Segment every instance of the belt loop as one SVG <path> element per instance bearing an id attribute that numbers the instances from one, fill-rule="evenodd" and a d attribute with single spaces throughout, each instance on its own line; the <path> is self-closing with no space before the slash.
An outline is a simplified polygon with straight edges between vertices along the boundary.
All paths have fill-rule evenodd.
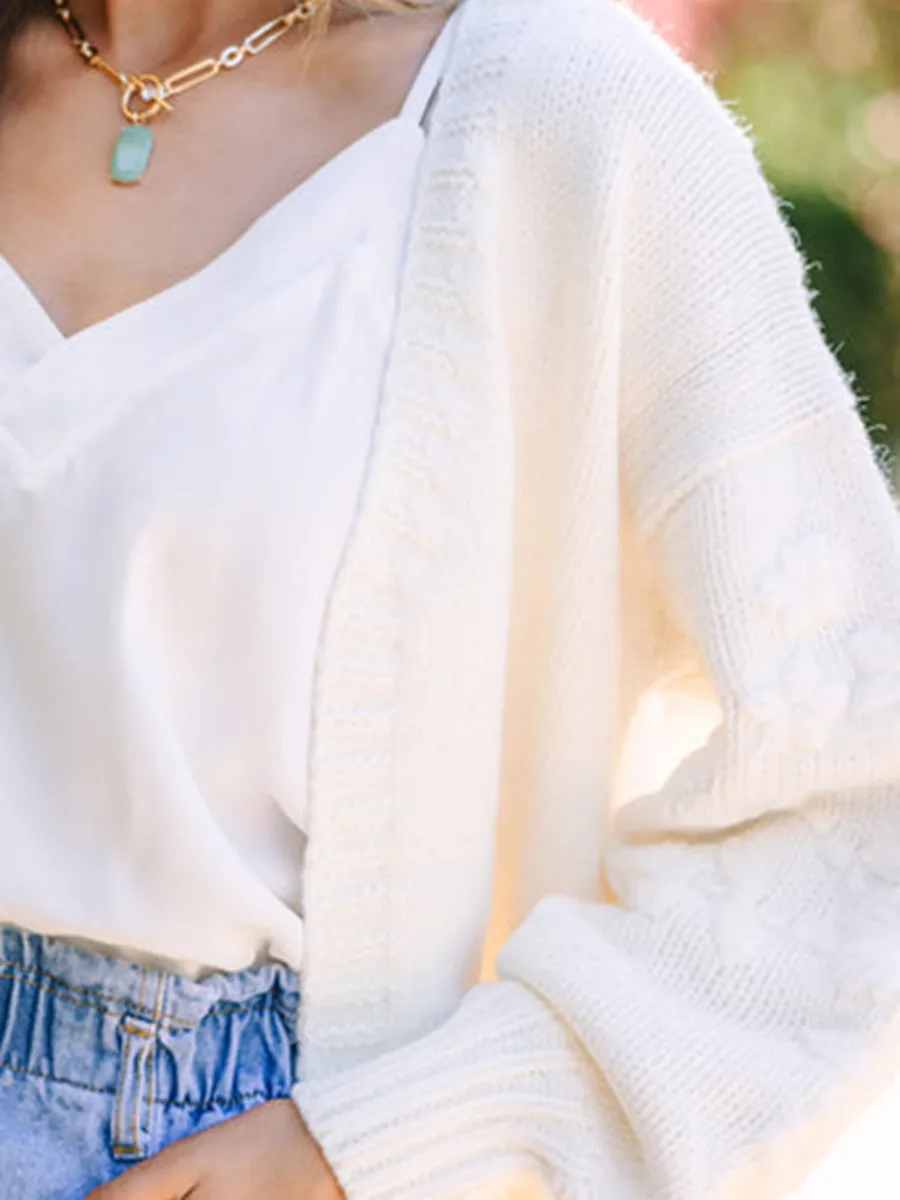
<path id="1" fill-rule="evenodd" d="M 146 1157 L 149 1152 L 149 1129 L 147 1121 L 141 1119 L 145 1099 L 149 1096 L 150 1081 L 153 1059 L 153 1050 L 157 1029 L 153 1021 L 126 1012 L 120 1023 L 121 1044 L 117 1091 L 113 1116 L 111 1154 L 116 1159 L 138 1159 Z"/>
<path id="2" fill-rule="evenodd" d="M 166 980 L 164 973 L 160 973 L 152 1018 L 126 1012 L 120 1022 L 120 1058 L 117 1089 L 111 1129 L 111 1155 L 118 1160 L 132 1160 L 146 1158 L 151 1151 L 153 1104 L 156 1050 L 161 1019 L 163 993 Z"/>

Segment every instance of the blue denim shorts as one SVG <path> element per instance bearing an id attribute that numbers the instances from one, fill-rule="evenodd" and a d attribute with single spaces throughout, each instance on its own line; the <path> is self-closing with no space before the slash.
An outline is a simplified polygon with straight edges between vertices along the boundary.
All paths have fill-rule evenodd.
<path id="1" fill-rule="evenodd" d="M 209 975 L 197 981 L 182 975 L 159 971 L 9 926 L 0 926 L 0 1196 L 14 1200 L 82 1200 L 87 1192 L 170 1143 L 244 1111 L 261 1102 L 288 1095 L 297 1077 L 297 1024 L 300 984 L 296 973 L 277 963 Z"/>

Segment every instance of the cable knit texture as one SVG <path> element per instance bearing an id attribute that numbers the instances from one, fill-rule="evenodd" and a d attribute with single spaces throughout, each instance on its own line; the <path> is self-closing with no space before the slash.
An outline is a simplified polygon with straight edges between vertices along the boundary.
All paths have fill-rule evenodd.
<path id="1" fill-rule="evenodd" d="M 422 167 L 392 350 L 364 490 L 330 601 L 318 656 L 311 761 L 299 1105 L 350 1200 L 522 1197 L 567 1200 L 768 1200 L 787 1195 L 900 1067 L 900 528 L 895 497 L 867 438 L 859 401 L 815 319 L 806 264 L 755 155 L 751 136 L 704 78 L 619 0 L 467 0 Z M 709 697 L 721 718 L 706 742 L 685 745 L 658 791 L 618 796 L 624 748 L 639 737 L 638 705 L 652 691 Z M 636 757 L 655 757 L 647 734 Z"/>

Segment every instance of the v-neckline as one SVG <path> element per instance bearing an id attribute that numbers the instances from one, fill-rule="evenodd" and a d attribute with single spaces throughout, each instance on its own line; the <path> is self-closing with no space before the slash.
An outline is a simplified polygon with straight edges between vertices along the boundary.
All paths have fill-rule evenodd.
<path id="1" fill-rule="evenodd" d="M 385 120 L 362 134 L 329 158 L 251 222 L 240 234 L 200 267 L 154 293 L 130 304 L 104 318 L 81 327 L 68 334 L 63 331 L 28 281 L 6 256 L 0 253 L 0 276 L 6 275 L 12 287 L 23 295 L 34 325 L 41 325 L 47 337 L 47 350 L 56 344 L 73 342 L 97 329 L 129 318 L 129 314 L 165 304 L 169 298 L 200 285 L 220 268 L 221 263 L 239 254 L 244 246 L 255 239 L 288 208 L 301 204 L 315 204 L 317 192 L 331 183 L 331 177 L 375 140 L 394 128 L 413 129 L 420 142 L 425 140 L 424 118 L 431 106 L 443 69 L 443 58 L 448 57 L 454 33 L 464 2 L 460 0 L 446 20 L 420 63 L 398 114 Z"/>
<path id="2" fill-rule="evenodd" d="M 317 194 L 332 184 L 332 176 L 343 170 L 375 140 L 385 137 L 388 131 L 399 125 L 413 126 L 403 114 L 388 119 L 367 131 L 339 151 L 267 208 L 221 250 L 199 267 L 153 293 L 129 304 L 105 317 L 67 333 L 61 329 L 29 282 L 7 257 L 0 252 L 0 271 L 6 277 L 11 290 L 19 294 L 26 309 L 25 321 L 32 336 L 42 325 L 45 335 L 45 350 L 95 336 L 95 332 L 116 324 L 133 320 L 133 315 L 168 304 L 170 300 L 203 285 L 211 277 L 218 273 L 229 260 L 240 255 L 247 246 L 267 235 L 270 226 L 279 223 L 286 211 L 300 208 L 300 213 L 291 215 L 303 219 L 303 208 L 317 204 Z M 418 137 L 424 137 L 423 131 L 416 125 Z"/>
<path id="3" fill-rule="evenodd" d="M 366 132 L 333 156 L 268 209 L 222 251 L 196 271 L 160 291 L 66 336 L 27 283 L 7 259 L 0 260 L 0 279 L 19 299 L 12 306 L 23 332 L 36 343 L 37 358 L 6 383 L 0 380 L 0 457 L 20 487 L 38 491 L 48 477 L 140 395 L 151 393 L 161 365 L 180 362 L 208 337 L 210 328 L 226 323 L 232 315 L 307 280 L 309 274 L 332 263 L 334 255 L 366 235 L 376 217 L 389 222 L 392 213 L 403 225 L 392 229 L 399 236 L 408 236 L 406 214 L 416 210 L 419 193 L 419 171 L 429 136 L 425 121 L 448 62 L 465 0 L 459 0 L 424 58 L 400 112 Z M 341 172 L 349 172 L 358 158 L 383 142 L 386 152 L 365 189 L 352 179 L 341 187 Z M 121 360 L 121 337 L 128 348 L 127 379 L 119 379 L 108 363 Z M 283 253 L 270 254 L 269 240 L 278 240 Z M 397 285 L 403 289 L 405 262 Z"/>
<path id="4" fill-rule="evenodd" d="M 228 323 L 234 315 L 270 300 L 329 266 L 357 243 L 377 221 L 389 220 L 401 190 L 414 187 L 425 131 L 402 114 L 373 127 L 276 202 L 206 265 L 166 288 L 66 337 L 57 327 L 23 277 L 0 255 L 0 299 L 9 292 L 10 310 L 3 323 L 6 337 L 12 339 L 14 372 L 5 385 L 0 377 L 0 459 L 22 487 L 39 489 L 44 481 L 125 407 L 151 392 L 162 368 L 171 369 L 206 345 L 211 331 Z M 123 361 L 123 346 L 127 347 L 128 383 L 110 364 Z M 365 164 L 367 185 L 361 188 L 355 173 L 370 153 L 373 163 Z M 31 361 L 15 363 L 30 347 Z"/>

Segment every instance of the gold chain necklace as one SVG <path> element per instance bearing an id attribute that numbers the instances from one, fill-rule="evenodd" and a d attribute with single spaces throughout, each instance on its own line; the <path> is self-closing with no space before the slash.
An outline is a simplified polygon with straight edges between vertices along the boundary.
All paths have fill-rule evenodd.
<path id="1" fill-rule="evenodd" d="M 122 92 L 120 106 L 127 123 L 119 135 L 111 156 L 109 172 L 112 183 L 127 185 L 142 183 L 153 149 L 154 137 L 148 123 L 161 113 L 172 111 L 172 98 L 215 77 L 222 71 L 236 69 L 250 56 L 258 55 L 298 25 L 310 19 L 318 9 L 318 0 L 302 0 L 282 15 L 259 26 L 239 44 L 226 47 L 218 56 L 203 59 L 163 79 L 153 74 L 138 75 L 121 72 L 105 61 L 87 37 L 65 0 L 53 0 L 56 14 L 69 36 L 76 50 L 88 66 L 98 69 L 119 85 Z"/>

